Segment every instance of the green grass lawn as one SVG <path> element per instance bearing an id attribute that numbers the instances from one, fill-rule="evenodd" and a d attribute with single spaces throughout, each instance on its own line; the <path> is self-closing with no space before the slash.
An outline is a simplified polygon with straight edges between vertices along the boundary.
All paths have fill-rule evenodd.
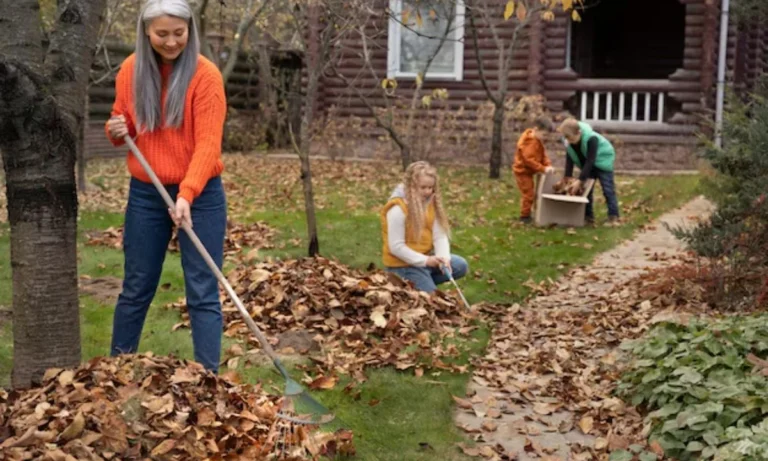
<path id="1" fill-rule="evenodd" d="M 587 263 L 597 254 L 616 245 L 654 217 L 680 205 L 695 195 L 698 178 L 689 176 L 651 177 L 617 177 L 617 187 L 626 223 L 619 228 L 597 227 L 574 230 L 521 227 L 516 222 L 519 196 L 509 173 L 500 181 L 488 180 L 485 168 L 441 168 L 441 180 L 446 206 L 453 224 L 452 249 L 469 260 L 472 274 L 459 282 L 470 302 L 484 301 L 507 303 L 521 301 L 530 291 L 524 284 L 553 278 L 575 265 Z M 313 394 L 337 413 L 341 420 L 354 430 L 359 460 L 445 460 L 464 459 L 454 444 L 465 439 L 452 421 L 453 403 L 450 395 L 462 395 L 470 375 L 426 372 L 422 378 L 390 369 L 368 371 L 369 380 L 358 388 L 362 393 L 358 401 L 342 390 L 344 386 Z M 362 269 L 372 263 L 380 266 L 381 241 L 378 210 L 397 181 L 397 167 L 324 163 L 315 164 L 320 248 L 323 255 Z M 227 177 L 231 216 L 243 222 L 263 220 L 279 230 L 276 249 L 261 252 L 263 257 L 300 257 L 306 252 L 306 229 L 295 165 L 239 158 L 227 160 Z M 140 350 L 192 358 L 192 345 L 188 330 L 170 331 L 179 320 L 179 313 L 161 308 L 183 296 L 183 279 L 178 254 L 168 254 L 159 290 L 148 316 Z M 122 224 L 122 215 L 105 205 L 108 211 L 100 211 L 97 201 L 84 205 L 80 220 L 79 273 L 95 277 L 122 277 L 122 254 L 119 250 L 84 245 L 84 231 Z M 113 308 L 84 295 L 81 301 L 83 360 L 108 353 Z M 11 309 L 11 283 L 8 226 L 0 223 L 0 309 Z M 12 333 L 8 321 L 0 329 L 0 385 L 8 385 L 12 363 Z M 110 188 L 124 180 L 122 166 L 106 168 L 100 162 L 89 164 L 90 182 Z M 279 377 L 268 367 L 239 369 L 245 380 L 280 383 Z M 479 330 L 469 346 L 470 353 L 481 354 L 488 342 L 488 327 Z M 605 219 L 605 205 L 598 189 L 596 208 L 598 224 Z"/>

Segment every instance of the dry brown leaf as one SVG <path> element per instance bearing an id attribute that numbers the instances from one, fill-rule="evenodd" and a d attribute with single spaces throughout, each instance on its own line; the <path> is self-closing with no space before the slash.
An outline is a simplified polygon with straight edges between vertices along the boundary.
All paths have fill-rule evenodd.
<path id="1" fill-rule="evenodd" d="M 72 383 L 74 378 L 74 372 L 71 370 L 64 370 L 58 377 L 58 381 L 61 386 L 66 386 Z"/>
<path id="2" fill-rule="evenodd" d="M 457 444 L 465 455 L 473 457 L 477 457 L 480 456 L 480 449 L 475 447 L 468 447 L 464 444 L 462 443 Z"/>
<path id="3" fill-rule="evenodd" d="M 85 427 L 85 419 L 82 413 L 78 412 L 73 420 L 70 424 L 60 435 L 60 439 L 64 441 L 68 441 L 80 436 L 83 431 Z"/>
<path id="4" fill-rule="evenodd" d="M 309 389 L 316 390 L 320 389 L 327 390 L 333 389 L 336 385 L 338 381 L 338 376 L 321 376 L 310 382 Z"/>
<path id="5" fill-rule="evenodd" d="M 548 415 L 558 410 L 559 406 L 555 404 L 543 402 L 536 402 L 533 409 L 535 413 L 542 415 Z"/>
<path id="6" fill-rule="evenodd" d="M 497 424 L 489 420 L 487 420 L 482 423 L 481 427 L 484 431 L 489 432 L 493 432 L 497 430 L 498 426 Z"/>
<path id="7" fill-rule="evenodd" d="M 168 393 L 160 397 L 153 396 L 141 403 L 141 406 L 145 408 L 155 415 L 164 415 L 173 411 L 174 401 L 172 394 Z"/>
<path id="8" fill-rule="evenodd" d="M 664 450 L 661 446 L 660 443 L 656 440 L 654 440 L 649 443 L 649 449 L 654 453 L 660 457 L 664 456 Z"/>
<path id="9" fill-rule="evenodd" d="M 464 399 L 454 396 L 452 396 L 453 399 L 461 409 L 471 409 L 473 408 L 473 404 L 468 400 Z"/>
<path id="10" fill-rule="evenodd" d="M 579 422 L 579 426 L 581 430 L 584 434 L 588 434 L 592 431 L 594 424 L 594 418 L 590 416 L 583 416 Z"/>
<path id="11" fill-rule="evenodd" d="M 159 456 L 164 455 L 169 452 L 175 448 L 177 442 L 172 439 L 166 439 L 155 447 L 151 452 L 151 456 L 155 457 Z"/>

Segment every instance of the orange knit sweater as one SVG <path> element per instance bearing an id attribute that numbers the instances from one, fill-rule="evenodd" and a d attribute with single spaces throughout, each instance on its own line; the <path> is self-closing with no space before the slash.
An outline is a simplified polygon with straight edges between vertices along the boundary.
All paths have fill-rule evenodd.
<path id="1" fill-rule="evenodd" d="M 178 128 L 162 127 L 152 132 L 145 132 L 136 137 L 135 116 L 133 96 L 133 82 L 135 55 L 131 55 L 122 64 L 116 78 L 116 97 L 112 111 L 112 116 L 121 115 L 125 116 L 131 137 L 135 139 L 136 144 L 162 183 L 166 185 L 179 184 L 179 195 L 192 203 L 210 179 L 221 174 L 224 168 L 221 158 L 221 146 L 227 109 L 223 80 L 218 68 L 204 56 L 199 56 L 197 70 L 190 82 L 186 95 L 183 122 Z M 138 161 L 130 151 L 127 157 L 128 170 L 132 176 L 144 182 L 152 182 Z M 162 121 L 165 117 L 164 107 L 172 64 L 161 64 L 162 85 L 161 98 L 163 106 Z M 107 129 L 107 136 L 116 147 L 125 143 L 122 139 L 112 139 Z"/>

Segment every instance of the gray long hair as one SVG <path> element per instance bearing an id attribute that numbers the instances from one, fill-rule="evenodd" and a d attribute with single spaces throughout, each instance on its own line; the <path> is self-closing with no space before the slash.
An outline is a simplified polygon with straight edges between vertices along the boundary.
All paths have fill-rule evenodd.
<path id="1" fill-rule="evenodd" d="M 137 127 L 140 132 L 145 130 L 150 132 L 162 126 L 161 115 L 161 76 L 156 56 L 147 34 L 147 27 L 152 20 L 163 15 L 172 16 L 187 20 L 189 28 L 187 45 L 175 62 L 171 76 L 165 106 L 165 126 L 179 127 L 183 120 L 186 94 L 189 83 L 196 71 L 200 49 L 199 34 L 193 12 L 187 0 L 147 0 L 138 18 L 137 27 L 133 89 Z"/>

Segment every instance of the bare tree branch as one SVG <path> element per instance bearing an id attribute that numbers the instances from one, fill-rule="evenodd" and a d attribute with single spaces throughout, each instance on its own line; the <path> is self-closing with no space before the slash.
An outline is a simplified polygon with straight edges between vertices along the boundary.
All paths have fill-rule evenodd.
<path id="1" fill-rule="evenodd" d="M 271 3 L 271 0 L 262 0 L 261 5 L 251 14 L 256 0 L 249 0 L 246 10 L 248 13 L 241 21 L 238 27 L 235 37 L 235 42 L 222 72 L 223 79 L 226 84 L 231 76 L 237 62 L 238 56 L 247 35 L 250 29 L 258 18 L 263 12 L 267 6 Z"/>
<path id="2" fill-rule="evenodd" d="M 395 21 L 398 25 L 420 37 L 425 38 L 439 40 L 437 39 L 441 39 L 441 35 L 432 35 L 426 34 L 414 28 L 410 25 L 404 22 L 395 14 L 391 11 L 388 11 L 387 14 L 390 20 Z M 452 42 L 464 42 L 464 37 L 458 38 L 448 38 L 447 41 Z M 456 1 L 462 1 L 460 0 L 446 0 L 452 3 Z"/>
<path id="3" fill-rule="evenodd" d="M 475 22 L 475 9 L 474 7 L 469 10 L 470 25 L 472 30 L 473 44 L 476 60 L 478 64 L 479 76 L 483 87 L 488 97 L 494 104 L 499 104 L 496 97 L 491 90 L 488 84 L 488 80 L 485 74 L 484 64 L 480 52 L 478 37 L 477 26 Z"/>
<path id="4" fill-rule="evenodd" d="M 416 88 L 412 96 L 408 120 L 406 127 L 405 140 L 410 148 L 413 122 L 420 93 L 425 78 L 432 63 L 441 50 L 449 35 L 453 24 L 456 18 L 456 3 L 452 1 L 448 15 L 445 29 L 438 45 L 434 51 L 429 57 L 426 62 L 421 73 L 421 78 L 418 78 Z"/>
<path id="5" fill-rule="evenodd" d="M 119 70 L 120 64 L 116 63 L 113 67 L 109 54 L 109 51 L 105 45 L 106 39 L 109 35 L 113 26 L 117 21 L 118 15 L 117 13 L 120 9 L 123 0 L 109 0 L 106 9 L 106 14 L 107 20 L 103 23 L 99 33 L 99 37 L 94 54 L 103 53 L 105 63 L 107 70 L 101 76 L 94 79 L 92 75 L 88 87 L 96 86 L 110 78 Z M 115 3 L 110 5 L 113 1 Z"/>

